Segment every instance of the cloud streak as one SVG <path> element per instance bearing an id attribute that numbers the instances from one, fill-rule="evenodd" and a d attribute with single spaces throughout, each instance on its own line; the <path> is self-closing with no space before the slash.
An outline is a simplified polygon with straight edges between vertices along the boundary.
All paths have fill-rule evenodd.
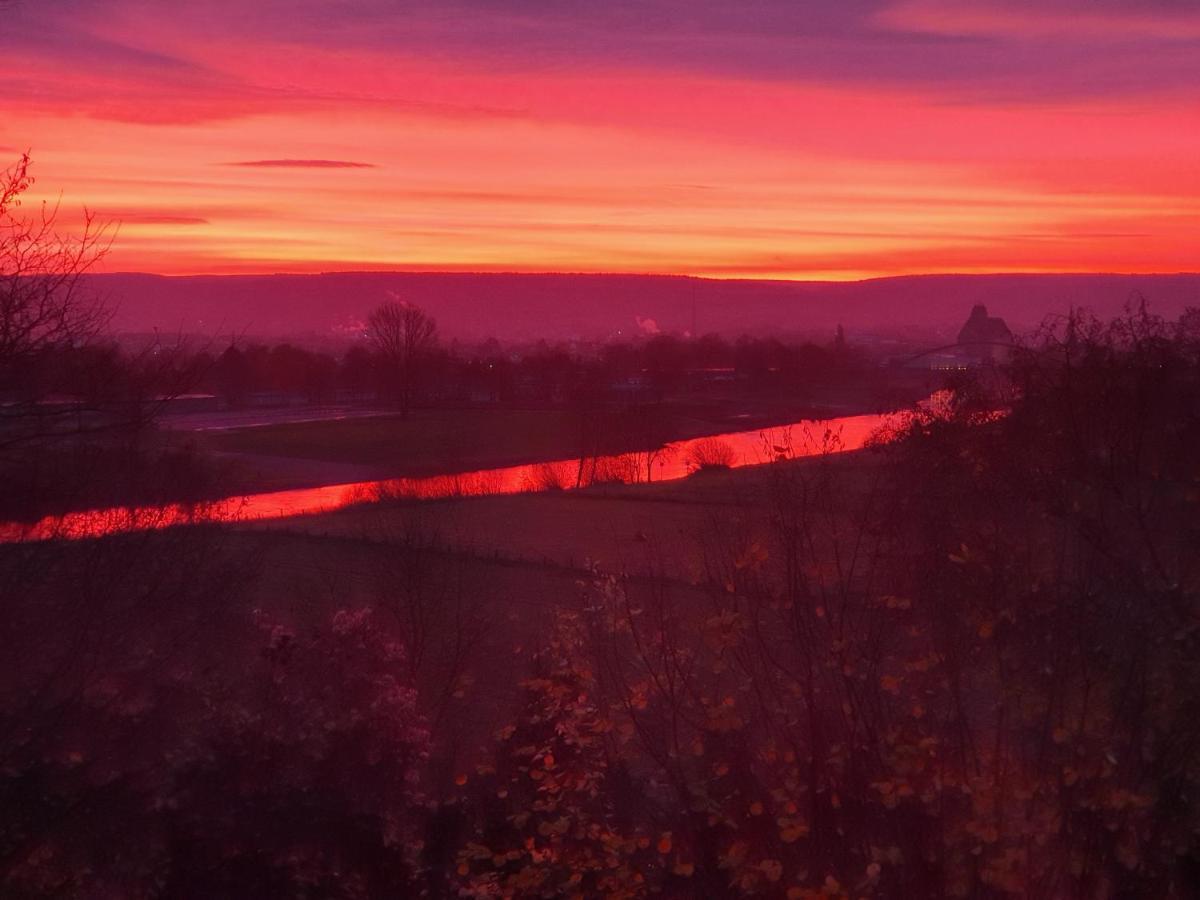
<path id="1" fill-rule="evenodd" d="M 102 211 L 105 216 L 119 222 L 123 225 L 168 226 L 184 226 L 205 225 L 209 224 L 209 220 L 199 216 L 129 213 L 118 211 Z"/>
<path id="2" fill-rule="evenodd" d="M 377 168 L 377 164 L 355 161 L 328 159 L 297 159 L 283 158 L 281 159 L 265 159 L 229 162 L 223 165 L 236 167 L 267 168 L 316 169 L 366 169 Z"/>

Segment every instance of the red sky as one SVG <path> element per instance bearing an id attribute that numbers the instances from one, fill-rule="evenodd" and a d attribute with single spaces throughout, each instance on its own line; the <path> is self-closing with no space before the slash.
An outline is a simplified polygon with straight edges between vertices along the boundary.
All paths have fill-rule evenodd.
<path id="1" fill-rule="evenodd" d="M 785 278 L 850 278 L 915 272 L 1036 271 L 1194 272 L 1200 263 L 1200 6 L 1160 0 L 976 0 L 813 0 L 583 2 L 579 0 L 289 0 L 216 0 L 169 4 L 145 0 L 0 0 L 0 54 L 7 72 L 0 100 L 0 149 L 6 158 L 33 151 L 38 199 L 62 196 L 65 222 L 84 204 L 121 223 L 106 269 L 171 273 L 309 271 L 365 268 L 645 272 Z"/>

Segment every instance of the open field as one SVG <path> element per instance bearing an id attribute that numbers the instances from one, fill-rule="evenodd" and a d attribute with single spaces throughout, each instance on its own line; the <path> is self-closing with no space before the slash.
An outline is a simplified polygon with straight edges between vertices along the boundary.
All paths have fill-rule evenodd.
<path id="1" fill-rule="evenodd" d="M 493 561 L 511 561 L 584 572 L 590 564 L 613 573 L 653 574 L 690 584 L 704 575 L 703 544 L 716 528 L 741 527 L 754 528 L 765 513 L 773 477 L 784 469 L 814 472 L 817 466 L 831 466 L 863 485 L 874 471 L 872 454 L 863 451 L 830 457 L 706 472 L 681 480 L 635 485 L 601 485 L 578 490 L 359 505 L 324 514 L 250 523 L 241 527 L 254 532 L 286 532 L 314 537 L 387 543 L 417 533 L 436 537 L 437 542 L 466 556 Z"/>
<path id="2" fill-rule="evenodd" d="M 264 427 L 273 425 L 374 417 L 393 415 L 393 410 L 381 407 L 370 407 L 335 405 L 306 406 L 296 407 L 280 407 L 229 409 L 200 412 L 174 412 L 169 410 L 160 417 L 158 424 L 162 429 L 190 432 L 217 431 L 230 429 Z"/>
<path id="3" fill-rule="evenodd" d="M 575 443 L 578 426 L 568 413 L 556 410 L 467 409 L 463 410 L 417 410 L 408 419 L 397 415 L 287 423 L 201 433 L 197 437 L 198 446 L 216 451 L 355 464 L 404 467 L 405 474 L 435 473 L 494 461 L 523 461 L 527 458 L 554 456 Z"/>
<path id="4" fill-rule="evenodd" d="M 596 414 L 560 409 L 461 408 L 457 409 L 416 410 L 407 418 L 396 415 L 291 422 L 193 432 L 174 432 L 229 468 L 226 480 L 236 485 L 236 494 L 408 476 L 416 477 L 578 457 L 585 444 L 585 429 L 596 429 Z M 662 439 L 675 440 L 784 424 L 807 418 L 818 418 L 875 411 L 876 406 L 861 400 L 817 407 L 788 397 L 749 400 L 735 397 L 713 397 L 702 400 L 667 401 L 655 409 L 655 433 Z M 617 453 L 643 449 L 647 438 L 636 433 L 602 428 L 603 453 Z"/>

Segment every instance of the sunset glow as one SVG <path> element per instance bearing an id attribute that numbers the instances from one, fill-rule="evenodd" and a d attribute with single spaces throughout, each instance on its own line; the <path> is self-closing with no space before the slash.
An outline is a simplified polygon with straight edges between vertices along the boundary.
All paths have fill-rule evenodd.
<path id="1" fill-rule="evenodd" d="M 235 3 L 219 0 L 180 7 L 127 0 L 7 5 L 0 40 L 10 80 L 0 100 L 0 141 L 6 158 L 31 150 L 39 183 L 25 202 L 63 197 L 64 221 L 84 205 L 121 224 L 104 269 L 178 274 L 373 269 L 655 272 L 737 277 L 844 279 L 915 272 L 1084 271 L 1194 271 L 1200 248 L 1200 14 L 1165 2 L 950 4 L 936 2 L 673 4 L 494 3 Z"/>

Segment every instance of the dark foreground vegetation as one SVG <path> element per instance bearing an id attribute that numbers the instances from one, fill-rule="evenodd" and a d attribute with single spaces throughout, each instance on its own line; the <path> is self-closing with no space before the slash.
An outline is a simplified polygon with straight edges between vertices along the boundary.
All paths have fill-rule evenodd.
<path id="1" fill-rule="evenodd" d="M 0 552 L 0 593 L 6 602 L 0 705 L 0 879 L 5 897 L 440 897 L 1187 897 L 1199 890 L 1200 636 L 1197 601 L 1200 332 L 1195 315 L 1167 324 L 1140 312 L 1106 325 L 1080 317 L 1056 325 L 997 377 L 960 383 L 952 409 L 920 416 L 853 466 L 838 457 L 772 465 L 737 507 L 696 534 L 694 578 L 682 578 L 662 559 L 639 574 L 594 570 L 549 605 L 504 614 L 419 525 L 376 535 L 372 572 L 325 571 L 303 605 L 281 603 L 282 582 L 263 585 L 255 536 L 219 528 L 188 528 L 80 542 L 7 545 Z"/>

